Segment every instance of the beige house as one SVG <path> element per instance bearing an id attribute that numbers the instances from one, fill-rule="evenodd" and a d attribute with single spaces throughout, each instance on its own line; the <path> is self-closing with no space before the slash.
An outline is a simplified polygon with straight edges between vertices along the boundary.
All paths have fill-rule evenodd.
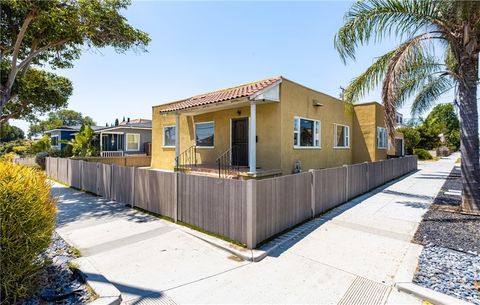
<path id="1" fill-rule="evenodd" d="M 176 170 L 199 172 L 209 172 L 222 175 L 250 177 L 259 177 L 290 174 L 301 171 L 339 166 L 346 164 L 386 159 L 388 154 L 402 154 L 393 144 L 389 150 L 388 137 L 385 127 L 383 106 L 377 103 L 360 104 L 352 106 L 336 98 L 306 87 L 282 77 L 274 77 L 263 80 L 199 95 L 178 101 L 153 107 L 152 136 L 152 167 L 164 170 Z"/>

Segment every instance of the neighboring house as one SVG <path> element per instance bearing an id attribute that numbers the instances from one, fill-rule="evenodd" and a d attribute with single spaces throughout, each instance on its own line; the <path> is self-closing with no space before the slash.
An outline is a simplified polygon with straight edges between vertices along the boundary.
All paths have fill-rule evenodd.
<path id="1" fill-rule="evenodd" d="M 120 156 L 138 154 L 150 154 L 149 146 L 152 141 L 152 121 L 145 119 L 138 119 L 120 123 L 118 126 L 104 127 L 94 132 L 99 135 L 101 156 Z"/>
<path id="2" fill-rule="evenodd" d="M 80 129 L 82 125 L 76 125 L 74 126 L 63 126 L 50 130 L 43 132 L 50 137 L 51 145 L 52 149 L 63 150 L 68 145 L 60 142 L 67 141 L 71 140 L 74 136 Z M 94 130 L 98 130 L 105 127 L 99 126 L 90 126 Z"/>
<path id="3" fill-rule="evenodd" d="M 152 162 L 152 167 L 165 170 L 204 171 L 222 169 L 234 170 L 239 175 L 250 177 L 257 177 L 292 173 L 306 170 L 332 167 L 361 162 L 386 159 L 388 144 L 382 105 L 373 103 L 352 106 L 340 100 L 281 77 L 275 77 L 260 81 L 199 95 L 186 99 L 153 107 Z"/>
<path id="4" fill-rule="evenodd" d="M 388 130 L 385 128 L 384 115 L 384 106 L 376 102 L 370 102 L 368 103 L 362 103 L 354 105 L 355 114 L 354 119 L 354 139 L 356 139 L 353 158 L 353 163 L 358 163 L 366 161 L 374 161 L 386 158 L 385 153 L 389 156 L 404 156 L 404 143 L 403 134 L 395 131 L 395 144 L 393 145 L 388 134 Z M 396 124 L 398 128 L 403 125 L 403 115 L 397 112 L 396 117 Z"/>

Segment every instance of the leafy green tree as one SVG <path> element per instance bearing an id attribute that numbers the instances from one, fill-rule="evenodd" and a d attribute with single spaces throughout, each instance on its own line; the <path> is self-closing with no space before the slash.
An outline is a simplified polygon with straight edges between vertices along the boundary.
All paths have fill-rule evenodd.
<path id="1" fill-rule="evenodd" d="M 0 142 L 7 142 L 22 139 L 26 138 L 25 137 L 23 130 L 15 126 L 13 126 L 7 123 L 0 123 Z"/>
<path id="2" fill-rule="evenodd" d="M 386 122 L 392 138 L 394 130 L 396 109 L 411 97 L 415 96 L 411 111 L 415 115 L 428 109 L 446 92 L 454 87 L 461 118 L 461 139 L 463 187 L 462 208 L 464 212 L 480 213 L 480 165 L 477 100 L 477 90 L 480 43 L 480 1 L 426 0 L 367 0 L 355 2 L 345 16 L 345 22 L 336 35 L 335 46 L 343 60 L 354 59 L 357 47 L 373 41 L 378 42 L 390 35 L 395 35 L 404 40 L 398 47 L 379 57 L 364 73 L 353 79 L 345 91 L 345 100 L 354 102 L 360 98 L 368 91 L 382 83 L 382 99 L 386 112 Z"/>
<path id="3" fill-rule="evenodd" d="M 73 139 L 63 142 L 72 147 L 72 155 L 77 156 L 88 157 L 98 155 L 98 149 L 95 142 L 94 131 L 90 126 L 86 125 L 82 125 L 79 132 L 75 135 Z"/>
<path id="4" fill-rule="evenodd" d="M 31 68 L 46 65 L 52 68 L 68 68 L 73 66 L 74 60 L 78 59 L 85 48 L 101 48 L 110 46 L 120 53 L 132 49 L 143 51 L 150 40 L 148 34 L 129 25 L 125 17 L 121 15 L 121 11 L 126 9 L 130 4 L 130 0 L 113 0 L 109 1 L 95 0 L 66 1 L 60 0 L 43 1 L 27 0 L 19 1 L 13 0 L 3 0 L 0 9 L 0 59 L 2 76 L 0 86 L 0 122 L 7 121 L 11 118 L 29 118 L 30 111 L 44 112 L 66 106 L 66 99 L 71 93 L 71 83 L 66 79 L 53 74 Z M 40 99 L 38 95 L 52 96 L 56 99 L 54 104 L 48 99 Z M 36 91 L 30 88 L 31 83 Z M 48 84 L 46 88 L 41 83 Z M 52 90 L 55 86 L 58 90 Z"/>
<path id="5" fill-rule="evenodd" d="M 421 139 L 419 131 L 414 127 L 410 127 L 408 126 L 406 127 L 398 128 L 397 131 L 403 134 L 405 143 L 405 149 L 407 154 L 413 154 L 414 149 L 416 148 L 419 143 Z"/>
<path id="6" fill-rule="evenodd" d="M 11 98 L 0 113 L 0 123 L 8 121 L 10 119 L 21 119 L 29 121 L 34 121 L 37 116 L 49 111 L 53 111 L 66 106 L 73 91 L 71 81 L 64 77 L 55 75 L 54 73 L 44 71 L 33 68 L 29 68 L 22 73 L 16 76 L 15 82 L 11 92 Z M 0 80 L 0 84 L 6 83 L 10 68 L 6 60 L 1 63 Z"/>
<path id="7" fill-rule="evenodd" d="M 63 109 L 58 111 L 49 113 L 47 118 L 35 124 L 31 124 L 29 127 L 29 131 L 28 133 L 29 137 L 36 135 L 41 134 L 47 130 L 58 128 L 62 126 L 77 126 L 85 124 L 91 126 L 96 124 L 91 117 L 87 116 L 83 116 L 82 113 L 72 110 L 67 109 Z"/>
<path id="8" fill-rule="evenodd" d="M 438 135 L 442 133 L 445 137 L 448 146 L 457 149 L 459 148 L 459 139 L 460 123 L 456 114 L 454 108 L 453 104 L 440 104 L 435 106 L 425 120 L 424 124 L 434 131 L 431 132 L 436 133 L 437 139 L 436 145 L 432 147 L 435 148 L 441 144 Z"/>

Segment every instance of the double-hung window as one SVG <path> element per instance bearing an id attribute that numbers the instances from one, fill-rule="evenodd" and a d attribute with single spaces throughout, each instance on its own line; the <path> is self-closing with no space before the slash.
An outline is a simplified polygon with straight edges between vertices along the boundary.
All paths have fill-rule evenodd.
<path id="1" fill-rule="evenodd" d="M 334 148 L 348 148 L 350 147 L 349 140 L 349 126 L 337 124 L 334 124 Z"/>
<path id="2" fill-rule="evenodd" d="M 321 144 L 320 140 L 321 130 L 321 126 L 320 121 L 316 120 L 309 119 L 297 117 L 294 117 L 294 147 L 297 148 L 307 147 L 316 148 L 320 148 Z"/>
<path id="3" fill-rule="evenodd" d="M 214 147 L 214 122 L 203 122 L 201 123 L 196 123 L 195 126 L 196 146 L 201 147 L 210 147 L 210 148 Z"/>
<path id="4" fill-rule="evenodd" d="M 176 135 L 176 127 L 174 126 L 164 126 L 163 131 L 163 146 L 166 147 L 175 147 Z"/>
<path id="5" fill-rule="evenodd" d="M 387 147 L 387 132 L 386 128 L 382 127 L 377 127 L 377 148 L 380 149 L 386 149 Z"/>
<path id="6" fill-rule="evenodd" d="M 127 151 L 139 151 L 140 149 L 140 134 L 127 133 L 126 136 L 127 139 L 126 140 L 127 147 L 126 148 Z"/>

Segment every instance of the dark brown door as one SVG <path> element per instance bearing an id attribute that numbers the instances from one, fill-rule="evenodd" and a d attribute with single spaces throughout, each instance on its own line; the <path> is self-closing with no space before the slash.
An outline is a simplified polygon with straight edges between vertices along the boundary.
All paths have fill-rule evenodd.
<path id="1" fill-rule="evenodd" d="M 248 118 L 244 118 L 240 119 L 236 119 L 232 120 L 232 129 L 231 133 L 232 137 L 231 141 L 232 149 L 232 165 L 241 166 L 248 166 Z"/>
<path id="2" fill-rule="evenodd" d="M 395 155 L 398 156 L 402 156 L 403 140 L 401 139 L 395 139 Z"/>

